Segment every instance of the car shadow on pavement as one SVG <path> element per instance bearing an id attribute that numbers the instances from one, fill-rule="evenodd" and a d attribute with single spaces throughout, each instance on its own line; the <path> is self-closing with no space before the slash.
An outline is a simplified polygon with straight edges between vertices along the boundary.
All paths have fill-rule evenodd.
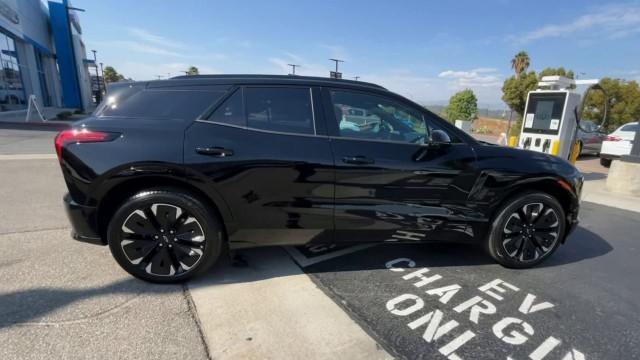
<path id="1" fill-rule="evenodd" d="M 102 286 L 83 289 L 67 289 L 47 287 L 33 288 L 4 294 L 0 294 L 0 329 L 14 325 L 65 323 L 70 320 L 48 320 L 48 315 L 54 313 L 58 310 L 90 298 L 118 295 L 128 295 L 129 300 L 114 301 L 113 305 L 103 307 L 98 314 L 87 315 L 79 320 L 86 319 L 110 312 L 138 296 L 146 294 L 165 294 L 184 291 L 185 287 L 178 285 L 161 285 L 149 283 L 130 277 Z M 391 259 L 410 255 L 412 259 L 432 267 L 461 267 L 496 264 L 480 247 L 462 244 L 432 243 L 430 244 L 383 244 L 323 261 L 306 267 L 302 270 L 308 274 L 320 273 L 376 270 L 385 269 L 385 263 Z M 288 260 L 288 256 L 282 248 L 274 247 L 265 247 L 245 250 L 238 252 L 243 261 L 235 262 L 224 256 L 215 267 L 188 283 L 189 288 L 193 288 L 259 281 L 281 277 L 300 275 L 301 269 Z M 552 257 L 537 267 L 549 267 L 562 266 L 602 256 L 613 250 L 612 246 L 598 235 L 580 226 Z"/>
<path id="2" fill-rule="evenodd" d="M 133 278 L 129 277 L 101 286 L 77 289 L 68 289 L 49 287 L 41 287 L 0 294 L 0 329 L 15 325 L 57 325 L 88 320 L 114 311 L 119 307 L 125 305 L 138 296 L 146 294 L 166 294 L 183 291 L 183 285 L 164 285 L 152 284 Z M 112 302 L 114 303 L 103 306 L 98 310 L 87 313 L 68 315 L 55 314 L 56 311 L 88 299 L 116 295 Z"/>
<path id="3" fill-rule="evenodd" d="M 596 172 L 582 172 L 585 181 L 598 180 L 605 179 L 607 178 L 607 174 Z"/>
<path id="4" fill-rule="evenodd" d="M 342 257 L 311 265 L 304 269 L 306 273 L 327 272 L 356 271 L 386 269 L 385 265 L 387 261 L 401 257 L 408 257 L 430 267 L 454 267 L 458 268 L 471 267 L 482 265 L 492 265 L 499 266 L 486 252 L 482 247 L 466 244 L 442 243 L 427 243 L 423 244 L 382 244 Z M 575 263 L 603 256 L 612 251 L 613 247 L 603 238 L 587 229 L 579 226 L 550 258 L 535 267 L 538 268 L 548 268 L 562 266 L 569 266 Z M 515 269 L 511 271 L 528 271 Z"/>

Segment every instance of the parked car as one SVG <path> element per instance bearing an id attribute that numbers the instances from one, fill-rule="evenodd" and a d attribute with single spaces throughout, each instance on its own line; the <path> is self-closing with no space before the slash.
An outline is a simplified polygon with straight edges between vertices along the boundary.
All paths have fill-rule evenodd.
<path id="1" fill-rule="evenodd" d="M 602 145 L 602 149 L 600 155 L 600 164 L 608 168 L 611 164 L 612 160 L 620 158 L 623 155 L 630 155 L 635 134 L 639 126 L 638 122 L 630 122 L 620 127 L 606 137 Z"/>
<path id="2" fill-rule="evenodd" d="M 524 268 L 536 265 L 550 256 L 576 226 L 583 177 L 569 162 L 546 154 L 480 143 L 423 107 L 377 85 L 363 82 L 296 76 L 205 75 L 173 78 L 169 80 L 118 84 L 109 89 L 109 98 L 90 116 L 57 135 L 54 143 L 69 193 L 63 198 L 75 239 L 108 246 L 117 262 L 132 275 L 153 282 L 179 282 L 203 272 L 218 259 L 224 250 L 270 245 L 353 244 L 368 242 L 413 243 L 440 241 L 482 244 L 497 262 L 507 267 Z M 362 109 L 380 119 L 375 126 L 352 129 L 338 126 L 346 108 Z"/>
<path id="3" fill-rule="evenodd" d="M 599 155 L 601 150 L 603 140 L 607 137 L 606 133 L 602 132 L 595 123 L 589 120 L 580 120 L 580 128 L 578 129 L 577 136 L 580 146 L 580 155 L 587 154 Z"/>

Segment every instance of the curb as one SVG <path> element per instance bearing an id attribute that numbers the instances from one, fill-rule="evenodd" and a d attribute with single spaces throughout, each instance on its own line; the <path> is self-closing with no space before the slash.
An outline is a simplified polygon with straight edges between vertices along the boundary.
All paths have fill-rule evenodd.
<path id="1" fill-rule="evenodd" d="M 34 130 L 51 131 L 62 130 L 66 129 L 71 128 L 72 123 L 52 122 L 28 122 L 0 121 L 0 129 L 7 129 L 30 130 Z"/>

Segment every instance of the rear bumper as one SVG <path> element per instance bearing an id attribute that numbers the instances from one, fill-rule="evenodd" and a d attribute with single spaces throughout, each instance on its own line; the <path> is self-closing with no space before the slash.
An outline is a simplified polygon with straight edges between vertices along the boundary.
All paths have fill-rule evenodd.
<path id="1" fill-rule="evenodd" d="M 65 210 L 72 227 L 71 235 L 73 239 L 84 242 L 101 245 L 106 245 L 106 242 L 99 236 L 97 228 L 97 216 L 96 218 L 97 209 L 94 207 L 83 206 L 76 203 L 69 194 L 66 194 L 63 199 Z"/>
<path id="2" fill-rule="evenodd" d="M 602 153 L 600 154 L 600 158 L 612 160 L 620 159 L 621 155 L 606 154 Z"/>

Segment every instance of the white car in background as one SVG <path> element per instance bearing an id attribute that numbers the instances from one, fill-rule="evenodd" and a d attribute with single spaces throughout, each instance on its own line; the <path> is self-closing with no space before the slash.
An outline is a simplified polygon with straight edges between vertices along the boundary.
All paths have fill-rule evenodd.
<path id="1" fill-rule="evenodd" d="M 624 155 L 629 155 L 631 151 L 635 134 L 635 133 L 640 125 L 638 122 L 633 122 L 623 125 L 607 136 L 603 142 L 600 154 L 600 164 L 608 168 L 611 164 L 611 161 L 619 158 Z"/>

